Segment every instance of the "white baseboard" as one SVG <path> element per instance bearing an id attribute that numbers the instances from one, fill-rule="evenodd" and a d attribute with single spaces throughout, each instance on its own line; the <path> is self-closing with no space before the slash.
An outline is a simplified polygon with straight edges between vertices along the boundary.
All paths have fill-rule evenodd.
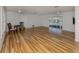
<path id="1" fill-rule="evenodd" d="M 79 40 L 77 39 L 74 40 L 77 42 L 79 42 Z"/>
<path id="2" fill-rule="evenodd" d="M 76 32 L 71 30 L 62 29 L 63 31 L 74 32 Z"/>

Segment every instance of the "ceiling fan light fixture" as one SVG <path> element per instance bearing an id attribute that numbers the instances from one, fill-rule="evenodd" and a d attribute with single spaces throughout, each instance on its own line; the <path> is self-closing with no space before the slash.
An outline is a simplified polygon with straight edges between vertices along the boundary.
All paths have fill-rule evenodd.
<path id="1" fill-rule="evenodd" d="M 18 13 L 20 13 L 21 15 L 22 11 L 21 9 L 20 9 L 18 9 Z"/>

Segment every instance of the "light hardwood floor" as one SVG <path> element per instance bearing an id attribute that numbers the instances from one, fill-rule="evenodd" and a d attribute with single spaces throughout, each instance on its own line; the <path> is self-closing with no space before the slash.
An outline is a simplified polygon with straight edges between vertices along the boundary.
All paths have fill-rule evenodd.
<path id="1" fill-rule="evenodd" d="M 64 32 L 60 35 L 54 34 L 48 32 L 48 28 L 44 27 L 36 27 L 38 28 L 34 28 L 34 30 L 32 29 L 28 29 L 24 31 L 19 32 L 15 32 L 7 33 L 6 38 L 5 36 L 5 40 L 2 47 L 1 52 L 8 52 L 12 53 L 11 52 L 15 53 L 19 53 L 23 52 L 21 53 L 25 52 L 24 53 L 28 52 L 32 53 L 32 52 L 36 53 L 40 52 L 38 53 L 44 53 L 48 52 L 48 53 L 52 52 L 56 53 L 54 52 L 59 53 L 59 52 L 62 53 L 66 53 L 71 52 L 69 53 L 73 52 L 71 53 L 75 52 L 79 52 L 79 45 L 78 47 L 79 43 L 76 43 L 74 40 L 74 33 L 69 32 L 65 31 L 62 31 Z"/>

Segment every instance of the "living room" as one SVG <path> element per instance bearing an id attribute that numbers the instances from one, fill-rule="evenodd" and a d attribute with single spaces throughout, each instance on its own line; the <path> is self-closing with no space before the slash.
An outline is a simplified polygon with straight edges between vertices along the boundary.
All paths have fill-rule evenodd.
<path id="1" fill-rule="evenodd" d="M 78 46 L 75 46 L 75 48 L 73 51 L 73 45 L 75 41 L 75 7 L 73 6 L 4 6 L 6 7 L 1 7 L 1 11 L 2 19 L 5 19 L 1 21 L 2 26 L 1 26 L 2 28 L 1 33 L 2 31 L 1 36 L 1 40 L 3 41 L 0 41 L 1 47 L 0 45 L 1 49 L 1 52 L 78 52 Z M 22 27 L 17 25 L 21 24 L 19 23 L 22 22 L 23 24 L 23 26 Z M 24 29 L 20 31 L 19 28 L 21 27 L 21 28 L 23 27 Z M 10 24 L 12 28 L 8 27 L 8 23 Z M 37 39 L 34 39 L 35 38 Z M 46 45 L 48 46 L 45 46 Z"/>

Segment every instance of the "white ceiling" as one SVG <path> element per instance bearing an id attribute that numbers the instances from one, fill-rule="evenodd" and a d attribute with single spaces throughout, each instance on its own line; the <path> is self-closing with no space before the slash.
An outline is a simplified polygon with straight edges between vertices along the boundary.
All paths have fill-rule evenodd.
<path id="1" fill-rule="evenodd" d="M 20 8 L 22 11 L 22 13 L 33 14 L 50 14 L 54 13 L 58 11 L 63 12 L 70 11 L 74 11 L 76 9 L 72 6 L 6 6 L 7 11 L 19 12 L 18 11 Z"/>

